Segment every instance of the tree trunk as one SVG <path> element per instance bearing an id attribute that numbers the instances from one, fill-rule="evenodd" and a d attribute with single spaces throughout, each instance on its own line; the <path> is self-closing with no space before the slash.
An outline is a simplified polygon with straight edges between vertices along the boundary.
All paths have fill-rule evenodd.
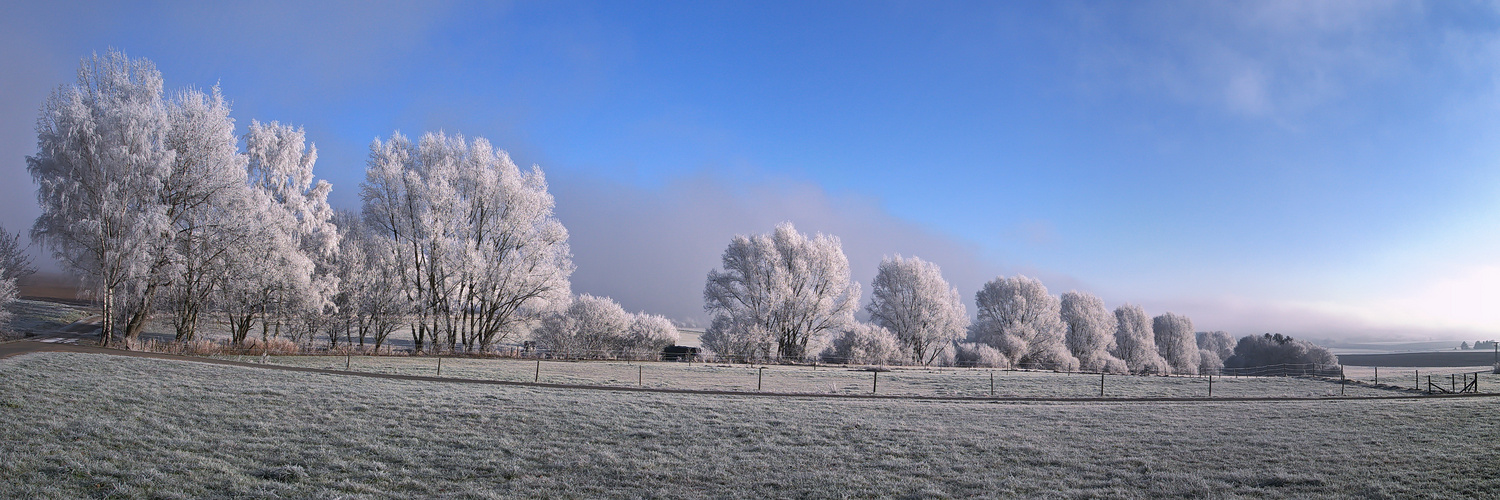
<path id="1" fill-rule="evenodd" d="M 412 333 L 414 345 L 414 352 L 419 353 L 423 352 L 424 342 L 424 337 L 426 326 L 427 325 L 423 324 L 419 326 L 412 324 Z"/>
<path id="2" fill-rule="evenodd" d="M 128 340 L 137 340 L 139 337 L 149 316 L 148 312 L 144 309 L 131 313 L 130 317 L 125 326 L 125 338 Z"/>
<path id="3" fill-rule="evenodd" d="M 114 326 L 114 286 L 105 287 L 104 295 L 101 302 L 101 316 L 100 347 L 110 347 Z"/>

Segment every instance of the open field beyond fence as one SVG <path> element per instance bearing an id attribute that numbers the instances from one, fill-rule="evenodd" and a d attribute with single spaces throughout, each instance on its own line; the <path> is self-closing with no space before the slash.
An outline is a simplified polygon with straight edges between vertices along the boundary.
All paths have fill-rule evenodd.
<path id="1" fill-rule="evenodd" d="M 670 389 L 791 393 L 982 397 L 1100 398 L 1101 375 L 1094 374 L 955 368 L 894 368 L 881 372 L 852 366 L 768 365 L 668 362 L 577 361 L 421 356 L 220 356 L 216 358 L 289 366 L 408 375 L 437 376 L 470 379 L 581 385 Z M 1337 378 L 1301 377 L 1213 377 L 1213 397 L 1327 397 L 1332 396 L 1379 397 L 1411 394 L 1405 388 L 1353 383 L 1341 386 Z M 1103 379 L 1103 398 L 1191 398 L 1209 396 L 1209 377 L 1181 377 L 1106 375 Z M 1481 389 L 1500 390 L 1500 378 L 1491 383 L 1481 382 Z"/>

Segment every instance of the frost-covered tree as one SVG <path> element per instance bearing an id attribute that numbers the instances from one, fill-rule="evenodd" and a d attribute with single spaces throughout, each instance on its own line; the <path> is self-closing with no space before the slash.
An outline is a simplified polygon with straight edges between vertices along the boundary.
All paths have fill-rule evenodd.
<path id="1" fill-rule="evenodd" d="M 1117 318 L 1105 306 L 1101 299 L 1089 293 L 1070 291 L 1061 296 L 1060 315 L 1067 329 L 1066 342 L 1070 352 L 1079 359 L 1081 370 L 1114 373 L 1124 373 L 1129 371 L 1126 363 L 1110 353 L 1116 348 L 1115 333 L 1117 329 Z"/>
<path id="2" fill-rule="evenodd" d="M 709 271 L 704 293 L 706 310 L 715 318 L 704 335 L 704 345 L 720 356 L 800 360 L 810 354 L 819 352 L 827 334 L 850 325 L 860 297 L 859 283 L 851 281 L 848 263 L 838 238 L 821 234 L 811 237 L 798 232 L 791 223 L 782 223 L 770 234 L 734 237 L 722 258 L 722 269 Z"/>
<path id="3" fill-rule="evenodd" d="M 495 150 L 486 139 L 428 133 L 416 145 L 397 132 L 387 141 L 373 142 L 361 193 L 364 217 L 401 277 L 406 300 L 415 314 L 413 340 L 418 351 L 427 345 L 486 350 L 555 304 L 568 303 L 570 293 L 568 278 L 574 269 L 567 241 L 568 232 L 553 214 L 554 201 L 539 167 L 523 173 L 504 151 Z"/>
<path id="4" fill-rule="evenodd" d="M 626 349 L 628 353 L 636 357 L 647 357 L 659 353 L 668 346 L 674 345 L 680 340 L 680 333 L 670 320 L 663 316 L 643 313 L 636 313 L 626 333 Z"/>
<path id="5" fill-rule="evenodd" d="M 1237 342 L 1235 338 L 1227 332 L 1221 331 L 1211 331 L 1209 332 L 1196 332 L 1195 336 L 1197 345 L 1200 349 L 1207 350 L 1213 353 L 1221 359 L 1226 359 L 1233 354 L 1233 350 Z"/>
<path id="6" fill-rule="evenodd" d="M 339 285 L 330 298 L 330 306 L 326 308 L 321 328 L 331 350 L 342 343 L 348 346 L 354 346 L 356 325 L 360 317 L 359 296 L 362 288 L 368 286 L 361 278 L 371 271 L 364 246 L 366 241 L 363 221 L 358 214 L 345 210 L 335 210 L 331 220 L 338 233 L 338 245 L 335 251 L 322 261 L 322 265 L 330 267 L 324 274 L 329 274 Z M 361 331 L 361 337 L 366 335 Z"/>
<path id="7" fill-rule="evenodd" d="M 954 348 L 953 365 L 963 367 L 1005 368 L 1010 366 L 1010 362 L 1003 353 L 991 346 L 983 343 L 960 342 L 955 344 Z"/>
<path id="8" fill-rule="evenodd" d="M 1144 311 L 1140 306 L 1125 304 L 1115 310 L 1117 326 L 1115 334 L 1116 348 L 1113 354 L 1124 361 L 1132 373 L 1153 374 L 1171 374 L 1171 367 L 1158 351 L 1150 320 Z"/>
<path id="9" fill-rule="evenodd" d="M 12 233 L 0 225 L 0 280 L 17 281 L 35 273 L 36 269 L 32 263 L 30 258 L 26 253 L 26 248 L 20 244 L 20 232 Z"/>
<path id="10" fill-rule="evenodd" d="M 86 289 L 99 300 L 102 319 L 101 343 L 107 346 L 120 331 L 122 306 L 140 302 L 137 295 L 153 277 L 164 235 L 172 233 L 171 221 L 161 195 L 173 168 L 174 153 L 167 145 L 169 114 L 164 100 L 162 77 L 150 60 L 129 58 L 121 52 L 112 51 L 82 62 L 75 85 L 59 87 L 46 99 L 37 122 L 38 151 L 27 158 L 27 169 L 38 186 L 38 200 L 42 212 L 33 226 L 32 237 L 44 245 L 67 272 L 80 276 Z"/>
<path id="11" fill-rule="evenodd" d="M 337 211 L 333 220 L 339 231 L 339 244 L 334 260 L 334 274 L 339 284 L 338 291 L 333 298 L 333 320 L 324 328 L 332 336 L 343 335 L 347 344 L 365 347 L 368 340 L 377 351 L 404 320 L 405 304 L 401 289 L 401 280 L 389 256 L 371 234 L 360 215 L 346 211 Z M 330 345 L 337 344 L 336 340 L 330 338 Z"/>
<path id="12" fill-rule="evenodd" d="M 1234 354 L 1225 361 L 1225 366 L 1229 368 L 1245 368 L 1284 365 L 1304 365 L 1295 367 L 1283 367 L 1289 369 L 1310 369 L 1317 365 L 1323 369 L 1338 365 L 1337 357 L 1325 348 L 1308 342 L 1279 334 L 1268 334 L 1258 336 L 1251 335 L 1239 339 L 1234 349 Z"/>
<path id="13" fill-rule="evenodd" d="M 987 344 L 1003 352 L 1012 364 L 1020 367 L 1062 370 L 1076 370 L 1080 362 L 1069 351 L 1065 343 L 1066 326 L 1061 320 L 1059 299 L 1051 295 L 1040 281 L 1026 276 L 1017 276 L 1012 278 L 999 277 L 989 282 L 976 294 L 977 318 L 969 332 L 969 341 Z"/>
<path id="14" fill-rule="evenodd" d="M 9 233 L 4 227 L 0 227 L 0 333 L 5 331 L 11 317 L 9 306 L 17 298 L 18 292 L 17 286 L 20 279 L 36 272 L 19 241 L 19 233 Z M 0 339 L 6 335 L 0 334 Z"/>
<path id="15" fill-rule="evenodd" d="M 8 338 L 10 334 L 9 323 L 12 317 L 9 307 L 17 298 L 17 289 L 15 280 L 10 280 L 0 279 L 0 341 Z"/>
<path id="16" fill-rule="evenodd" d="M 17 297 L 18 291 L 17 286 L 20 279 L 36 272 L 19 241 L 19 233 L 9 233 L 4 227 L 0 227 L 0 339 L 5 338 L 4 331 L 8 330 L 7 326 L 11 317 L 9 306 Z"/>
<path id="17" fill-rule="evenodd" d="M 238 151 L 233 119 L 229 115 L 229 107 L 216 87 L 210 95 L 191 89 L 176 93 L 169 104 L 169 130 L 166 139 L 167 146 L 175 153 L 172 171 L 162 190 L 162 201 L 172 228 L 171 236 L 159 249 L 159 278 L 150 285 L 166 289 L 164 304 L 179 341 L 193 340 L 201 316 L 210 306 L 211 294 L 230 278 L 230 256 L 242 246 L 250 244 L 257 223 L 254 201 L 247 179 L 247 157 Z M 143 325 L 133 323 L 128 329 L 136 329 Z"/>
<path id="18" fill-rule="evenodd" d="M 908 354 L 905 348 L 894 334 L 885 328 L 878 325 L 859 322 L 855 322 L 833 333 L 829 345 L 820 353 L 820 358 L 828 363 L 879 365 L 895 364 L 907 359 Z"/>
<path id="19" fill-rule="evenodd" d="M 328 274 L 319 272 L 318 260 L 327 258 L 337 250 L 338 232 L 331 220 L 333 211 L 326 201 L 332 186 L 325 181 L 313 179 L 313 169 L 317 155 L 315 147 L 306 143 L 304 130 L 275 122 L 264 124 L 253 120 L 245 139 L 248 159 L 248 181 L 252 189 L 252 213 L 257 222 L 250 239 L 255 245 L 239 245 L 229 259 L 231 275 L 221 292 L 220 304 L 227 314 L 234 343 L 243 342 L 253 324 L 259 320 L 263 340 L 288 328 L 288 333 L 304 333 L 309 322 L 307 316 L 321 314 L 336 290 L 337 283 Z"/>
<path id="20" fill-rule="evenodd" d="M 909 259 L 899 256 L 883 259 L 872 285 L 872 302 L 866 307 L 872 322 L 887 329 L 899 339 L 910 361 L 919 364 L 931 364 L 941 351 L 963 336 L 968 324 L 967 311 L 958 290 L 943 279 L 939 266 L 915 257 Z"/>
<path id="21" fill-rule="evenodd" d="M 700 337 L 700 341 L 705 357 L 718 359 L 725 362 L 763 360 L 771 359 L 776 351 L 776 336 L 762 324 L 751 322 L 748 316 L 735 317 L 728 315 L 718 315 L 713 317 L 712 322 Z"/>
<path id="22" fill-rule="evenodd" d="M 1224 361 L 1233 354 L 1233 348 L 1236 342 L 1229 333 L 1221 331 L 1214 331 L 1210 332 L 1196 332 L 1196 340 L 1200 353 L 1200 373 L 1217 373 L 1219 369 L 1224 368 Z"/>
<path id="23" fill-rule="evenodd" d="M 612 357 L 619 353 L 625 342 L 634 318 L 610 298 L 583 294 L 575 298 L 567 307 L 544 316 L 540 325 L 532 334 L 539 348 L 564 357 L 582 357 L 593 358 Z"/>
<path id="24" fill-rule="evenodd" d="M 1153 318 L 1152 329 L 1157 347 L 1163 358 L 1167 361 L 1173 372 L 1179 374 L 1196 375 L 1202 359 L 1197 344 L 1191 320 L 1185 316 L 1168 312 Z"/>

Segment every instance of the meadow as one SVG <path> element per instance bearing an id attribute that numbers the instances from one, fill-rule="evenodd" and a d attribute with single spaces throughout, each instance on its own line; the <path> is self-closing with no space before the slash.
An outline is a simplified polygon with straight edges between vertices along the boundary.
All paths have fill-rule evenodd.
<path id="1" fill-rule="evenodd" d="M 526 497 L 1061 497 L 1476 498 L 1496 495 L 1494 464 L 1500 463 L 1500 401 L 1488 397 L 1254 402 L 1084 402 L 1038 403 L 844 399 L 603 391 L 395 380 L 75 353 L 35 353 L 0 361 L 0 441 L 0 498 L 112 497 L 221 497 L 386 498 L 424 496 L 471 498 Z"/>

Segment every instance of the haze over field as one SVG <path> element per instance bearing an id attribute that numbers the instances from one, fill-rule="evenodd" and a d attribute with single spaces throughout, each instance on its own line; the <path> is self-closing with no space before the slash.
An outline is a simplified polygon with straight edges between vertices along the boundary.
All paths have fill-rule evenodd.
<path id="1" fill-rule="evenodd" d="M 829 3 L 646 6 L 604 3 L 460 4 L 189 5 L 162 7 L 47 4 L 12 5 L 0 28 L 0 225 L 26 231 L 39 211 L 23 157 L 36 152 L 36 112 L 53 88 L 73 81 L 80 56 L 114 47 L 156 62 L 171 88 L 223 86 L 243 134 L 251 118 L 301 125 L 319 153 L 317 174 L 333 183 L 332 206 L 357 211 L 370 141 L 398 130 L 415 135 L 432 129 L 488 138 L 522 165 L 543 167 L 574 254 L 573 292 L 613 297 L 626 309 L 702 321 L 704 280 L 734 235 L 764 233 L 781 221 L 841 237 L 854 279 L 868 290 L 882 256 L 901 254 L 936 263 L 966 301 L 998 274 L 1040 277 L 1056 295 L 1074 288 L 1099 294 L 1110 309 L 1127 302 L 1191 317 L 1197 329 L 1321 338 L 1480 339 L 1500 335 L 1500 156 L 1495 149 L 1500 91 L 1500 14 L 1493 7 L 1451 3 L 1319 2 L 962 5 Z"/>

